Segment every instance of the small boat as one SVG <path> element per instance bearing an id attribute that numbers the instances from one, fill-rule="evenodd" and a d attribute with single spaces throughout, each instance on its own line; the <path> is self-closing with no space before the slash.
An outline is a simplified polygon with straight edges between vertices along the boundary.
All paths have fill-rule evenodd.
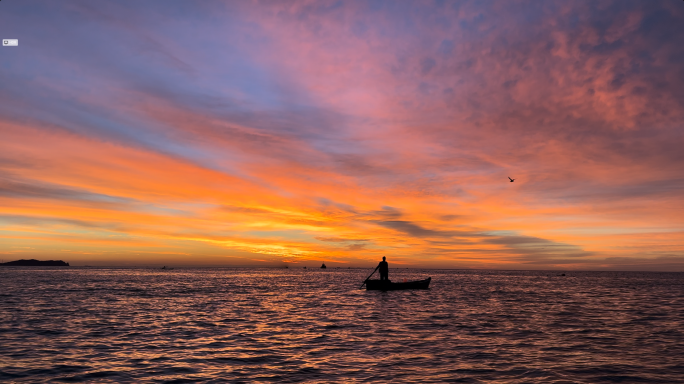
<path id="1" fill-rule="evenodd" d="M 384 281 L 382 280 L 366 280 L 366 290 L 380 290 L 384 291 L 393 290 L 420 289 L 428 289 L 431 279 L 431 277 L 423 280 L 402 282 L 392 282 L 389 280 Z"/>

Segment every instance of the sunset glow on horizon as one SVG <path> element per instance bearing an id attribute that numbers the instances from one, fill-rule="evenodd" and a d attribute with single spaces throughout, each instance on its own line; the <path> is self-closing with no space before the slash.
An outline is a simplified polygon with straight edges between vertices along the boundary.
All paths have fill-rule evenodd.
<path id="1" fill-rule="evenodd" d="M 369 267 L 387 255 L 390 267 L 684 271 L 684 5 L 683 1 L 434 1 L 115 1 L 0 1 L 0 37 L 18 39 L 18 47 L 0 47 L 0 259 L 60 259 L 75 265 L 298 266 Z"/>

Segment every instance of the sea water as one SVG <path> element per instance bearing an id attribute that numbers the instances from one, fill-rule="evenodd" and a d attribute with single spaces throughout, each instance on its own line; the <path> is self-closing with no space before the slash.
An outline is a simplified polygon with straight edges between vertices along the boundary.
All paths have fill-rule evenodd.
<path id="1" fill-rule="evenodd" d="M 684 383 L 684 273 L 584 272 L 501 271 L 392 269 L 389 278 L 399 281 L 433 277 L 429 290 L 397 291 L 365 291 L 359 287 L 371 270 L 355 269 L 173 269 L 0 268 L 0 381 L 21 382 L 332 382 L 596 383 L 607 382 Z"/>

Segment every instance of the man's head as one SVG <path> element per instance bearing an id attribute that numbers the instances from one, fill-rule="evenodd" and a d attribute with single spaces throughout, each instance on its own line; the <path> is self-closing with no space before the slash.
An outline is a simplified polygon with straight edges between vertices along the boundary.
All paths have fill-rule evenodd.
<path id="1" fill-rule="evenodd" d="M 382 259 L 384 262 L 386 259 L 386 258 L 384 255 Z"/>

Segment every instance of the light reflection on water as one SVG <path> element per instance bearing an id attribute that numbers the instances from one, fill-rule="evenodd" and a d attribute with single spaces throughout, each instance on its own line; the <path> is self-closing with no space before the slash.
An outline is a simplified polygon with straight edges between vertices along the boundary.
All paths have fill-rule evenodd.
<path id="1" fill-rule="evenodd" d="M 571 272 L 561 277 L 555 272 L 392 270 L 390 278 L 398 281 L 432 276 L 431 290 L 381 292 L 358 289 L 369 270 L 223 269 L 53 269 L 1 268 L 0 273 L 0 380 L 19 382 L 66 381 L 138 381 L 385 382 L 621 382 L 684 383 L 684 273 Z"/>

